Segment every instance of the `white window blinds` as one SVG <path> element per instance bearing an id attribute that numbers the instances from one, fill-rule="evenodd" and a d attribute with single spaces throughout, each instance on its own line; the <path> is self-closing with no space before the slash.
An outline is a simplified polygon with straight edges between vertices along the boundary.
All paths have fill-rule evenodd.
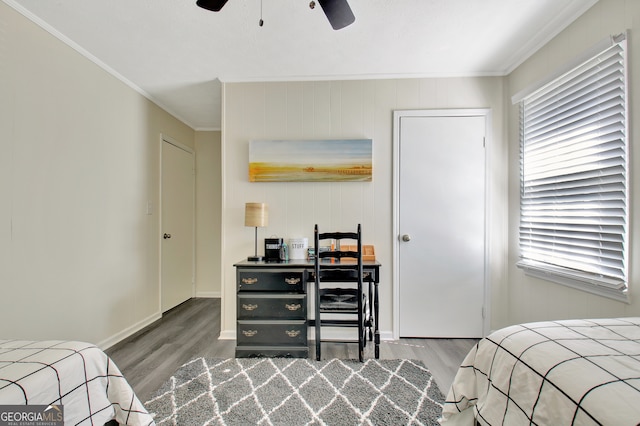
<path id="1" fill-rule="evenodd" d="M 628 168 L 627 154 L 626 37 L 620 36 L 605 50 L 522 99 L 520 104 L 521 124 L 521 179 L 520 266 L 533 273 L 558 282 L 626 301 L 627 279 Z"/>

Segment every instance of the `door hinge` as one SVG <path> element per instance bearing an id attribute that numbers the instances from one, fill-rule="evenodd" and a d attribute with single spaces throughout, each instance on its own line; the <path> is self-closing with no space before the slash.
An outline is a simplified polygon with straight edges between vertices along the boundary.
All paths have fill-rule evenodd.
<path id="1" fill-rule="evenodd" d="M 482 305 L 481 312 L 482 319 L 485 319 L 486 317 L 485 307 L 483 306 Z"/>
<path id="2" fill-rule="evenodd" d="M 483 137 L 483 148 L 486 148 L 486 137 Z"/>

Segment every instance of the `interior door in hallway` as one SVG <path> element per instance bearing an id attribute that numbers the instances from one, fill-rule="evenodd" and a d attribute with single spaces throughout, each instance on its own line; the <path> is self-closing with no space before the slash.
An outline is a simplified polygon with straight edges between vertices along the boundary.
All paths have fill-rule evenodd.
<path id="1" fill-rule="evenodd" d="M 162 143 L 162 166 L 161 197 L 162 209 L 161 304 L 163 313 L 194 296 L 194 196 L 194 154 L 190 149 L 179 144 L 164 139 Z"/>
<path id="2" fill-rule="evenodd" d="M 398 289 L 399 333 L 401 337 L 482 337 L 485 291 L 485 138 L 487 118 L 485 110 L 475 110 L 483 113 L 462 110 L 446 111 L 430 111 L 396 112 L 398 171 L 399 177 L 396 222 L 396 228 L 399 232 L 397 245 L 398 261 Z"/>

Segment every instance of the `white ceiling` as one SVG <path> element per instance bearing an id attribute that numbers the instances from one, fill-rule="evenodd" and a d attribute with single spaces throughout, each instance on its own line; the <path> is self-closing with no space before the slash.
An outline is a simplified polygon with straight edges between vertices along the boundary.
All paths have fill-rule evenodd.
<path id="1" fill-rule="evenodd" d="M 594 4 L 598 0 L 348 0 L 356 18 L 355 24 L 338 31 L 333 30 L 319 6 L 312 10 L 308 0 L 230 0 L 219 13 L 198 8 L 193 0 L 2 0 L 10 5 L 114 74 L 195 129 L 219 129 L 221 124 L 221 82 L 431 77 L 506 75 L 530 55 Z M 264 25 L 260 27 L 261 8 Z"/>

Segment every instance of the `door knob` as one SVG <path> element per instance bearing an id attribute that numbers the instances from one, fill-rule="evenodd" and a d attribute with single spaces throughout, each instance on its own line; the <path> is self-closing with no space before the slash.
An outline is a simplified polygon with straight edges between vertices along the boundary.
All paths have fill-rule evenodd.
<path id="1" fill-rule="evenodd" d="M 409 242 L 411 239 L 410 235 L 406 234 L 405 233 L 402 237 L 402 241 L 407 242 Z"/>
<path id="2" fill-rule="evenodd" d="M 169 239 L 171 238 L 171 234 L 165 233 L 164 232 L 163 238 L 165 239 Z"/>

